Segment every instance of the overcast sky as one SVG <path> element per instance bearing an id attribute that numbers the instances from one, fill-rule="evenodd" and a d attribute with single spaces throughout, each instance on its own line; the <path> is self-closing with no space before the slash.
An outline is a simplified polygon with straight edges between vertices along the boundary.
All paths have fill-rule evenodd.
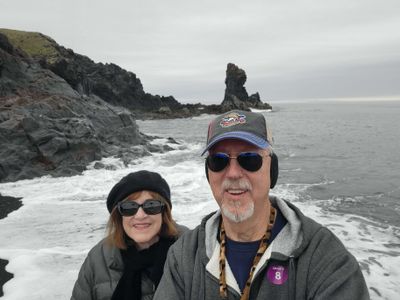
<path id="1" fill-rule="evenodd" d="M 167 96 L 172 95 L 180 102 L 220 103 L 224 97 L 226 64 L 232 61 L 247 73 L 246 88 L 249 94 L 259 92 L 262 100 L 272 104 L 276 101 L 334 98 L 400 99 L 400 0 L 333 0 L 293 1 L 251 0 L 247 1 L 225 0 L 142 0 L 93 0 L 14 0 L 10 1 L 0 0 L 0 28 L 6 28 L 40 32 L 53 38 L 57 43 L 89 57 L 96 62 L 114 63 L 136 74 L 140 79 L 146 92 Z"/>

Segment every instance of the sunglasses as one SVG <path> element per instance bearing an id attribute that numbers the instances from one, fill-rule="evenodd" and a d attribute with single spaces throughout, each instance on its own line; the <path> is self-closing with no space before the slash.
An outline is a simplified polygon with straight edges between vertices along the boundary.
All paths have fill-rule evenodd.
<path id="1" fill-rule="evenodd" d="M 166 203 L 160 202 L 162 201 L 151 199 L 147 199 L 149 200 L 145 200 L 142 204 L 139 204 L 133 201 L 127 201 L 119 202 L 117 206 L 118 208 L 119 213 L 123 216 L 134 216 L 138 211 L 141 206 L 143 210 L 147 215 L 155 215 L 160 213 L 164 210 L 165 204 Z"/>
<path id="2" fill-rule="evenodd" d="M 236 157 L 232 157 L 225 153 L 217 153 L 209 155 L 206 159 L 206 162 L 209 169 L 214 172 L 219 172 L 227 167 L 231 159 L 236 159 L 240 166 L 244 169 L 248 171 L 253 172 L 258 171 L 261 167 L 263 162 L 263 158 L 260 154 L 253 152 L 243 152 Z"/>

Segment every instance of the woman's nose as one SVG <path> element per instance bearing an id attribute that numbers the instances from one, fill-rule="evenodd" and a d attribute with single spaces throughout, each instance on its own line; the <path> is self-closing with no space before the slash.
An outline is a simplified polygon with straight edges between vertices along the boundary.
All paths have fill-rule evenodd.
<path id="1" fill-rule="evenodd" d="M 147 216 L 147 215 L 144 211 L 142 207 L 139 207 L 139 208 L 136 214 L 135 213 L 135 218 L 143 218 Z"/>

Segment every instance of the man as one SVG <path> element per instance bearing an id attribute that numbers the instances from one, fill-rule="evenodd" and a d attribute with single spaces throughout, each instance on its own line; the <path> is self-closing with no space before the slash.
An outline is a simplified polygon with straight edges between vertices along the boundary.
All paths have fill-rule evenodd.
<path id="1" fill-rule="evenodd" d="M 203 153 L 208 152 L 206 163 L 206 173 L 213 195 L 219 206 L 220 210 L 205 217 L 199 226 L 183 235 L 170 249 L 164 270 L 164 274 L 154 298 L 155 300 L 198 299 L 341 299 L 369 299 L 368 291 L 358 263 L 331 231 L 305 216 L 293 205 L 269 194 L 269 190 L 274 187 L 278 174 L 278 160 L 271 147 L 271 136 L 266 126 L 265 118 L 261 114 L 243 111 L 232 111 L 218 117 L 211 122 L 208 130 L 207 145 Z"/>

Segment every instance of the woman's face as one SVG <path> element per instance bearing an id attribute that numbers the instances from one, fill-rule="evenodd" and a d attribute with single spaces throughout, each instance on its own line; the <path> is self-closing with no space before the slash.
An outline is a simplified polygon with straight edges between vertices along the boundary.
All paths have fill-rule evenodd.
<path id="1" fill-rule="evenodd" d="M 136 245 L 139 250 L 148 248 L 159 240 L 159 233 L 161 228 L 162 222 L 162 213 L 154 215 L 149 215 L 144 212 L 142 207 L 140 207 L 135 215 L 131 216 L 122 216 L 122 222 L 125 233 L 133 240 L 135 241 Z M 142 191 L 138 198 L 134 200 L 130 200 L 142 205 L 142 203 L 146 200 L 153 198 L 148 191 Z"/>

